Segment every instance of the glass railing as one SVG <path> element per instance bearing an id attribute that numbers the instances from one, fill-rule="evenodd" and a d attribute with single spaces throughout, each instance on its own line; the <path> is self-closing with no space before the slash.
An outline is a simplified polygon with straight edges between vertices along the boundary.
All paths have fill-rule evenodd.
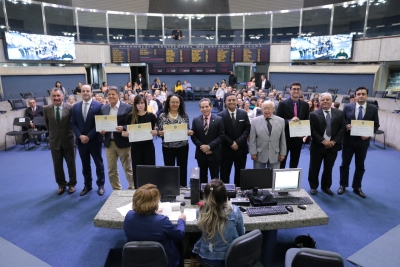
<path id="1" fill-rule="evenodd" d="M 89 9 L 51 4 L 26 0 L 0 0 L 0 31 L 10 30 L 31 33 L 41 34 L 73 36 L 77 43 L 131 44 L 162 45 L 206 45 L 288 43 L 293 36 L 309 36 L 352 33 L 356 39 L 384 36 L 400 35 L 400 15 L 399 0 L 361 0 L 321 6 L 291 10 L 270 11 L 250 13 L 212 14 L 156 14 L 123 12 Z M 183 37 L 179 40 L 175 40 L 172 35 L 177 29 L 181 30 Z"/>

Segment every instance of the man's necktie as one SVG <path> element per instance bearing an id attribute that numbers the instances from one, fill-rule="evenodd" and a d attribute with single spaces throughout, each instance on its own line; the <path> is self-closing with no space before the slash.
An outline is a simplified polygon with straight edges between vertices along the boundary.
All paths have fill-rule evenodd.
<path id="1" fill-rule="evenodd" d="M 208 117 L 204 117 L 204 129 L 205 135 L 207 135 L 209 127 L 208 126 Z"/>
<path id="2" fill-rule="evenodd" d="M 33 108 L 32 111 L 32 115 L 36 114 L 35 113 L 35 108 Z"/>
<path id="3" fill-rule="evenodd" d="M 88 109 L 88 103 L 86 102 L 84 103 L 85 107 L 84 105 L 83 117 L 85 122 L 86 122 L 87 113 Z"/>
<path id="4" fill-rule="evenodd" d="M 358 115 L 357 120 L 362 120 L 363 118 L 363 107 L 361 106 L 359 106 L 359 111 Z"/>
<path id="5" fill-rule="evenodd" d="M 231 118 L 233 126 L 235 125 L 235 120 L 234 113 L 231 113 Z"/>
<path id="6" fill-rule="evenodd" d="M 326 125 L 327 123 L 326 130 L 326 135 L 330 137 L 331 137 L 331 117 L 329 111 L 325 111 L 326 115 Z"/>
<path id="7" fill-rule="evenodd" d="M 270 123 L 270 119 L 272 118 L 266 118 L 268 131 L 269 131 L 269 137 L 271 135 L 272 129 L 272 124 Z"/>
<path id="8" fill-rule="evenodd" d="M 60 109 L 58 106 L 56 109 L 56 121 L 58 124 L 59 126 L 61 122 Z"/>
<path id="9" fill-rule="evenodd" d="M 298 115 L 297 112 L 298 114 L 297 109 L 297 102 L 294 102 L 294 117 L 298 117 Z"/>

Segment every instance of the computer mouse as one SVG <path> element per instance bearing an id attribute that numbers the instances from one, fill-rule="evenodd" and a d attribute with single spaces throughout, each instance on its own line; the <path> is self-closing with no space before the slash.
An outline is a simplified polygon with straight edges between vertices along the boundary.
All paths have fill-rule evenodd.
<path id="1" fill-rule="evenodd" d="M 299 203 L 298 208 L 305 210 L 306 210 L 307 207 L 304 205 L 300 204 Z"/>
<path id="2" fill-rule="evenodd" d="M 180 206 L 185 206 L 186 204 L 186 202 L 185 201 L 181 201 L 180 204 Z"/>
<path id="3" fill-rule="evenodd" d="M 286 211 L 293 212 L 293 208 L 290 206 L 286 206 L 284 207 L 288 210 Z"/>

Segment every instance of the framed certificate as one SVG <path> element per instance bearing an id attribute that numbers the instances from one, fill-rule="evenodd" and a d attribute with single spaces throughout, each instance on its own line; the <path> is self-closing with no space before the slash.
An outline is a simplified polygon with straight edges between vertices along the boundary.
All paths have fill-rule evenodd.
<path id="1" fill-rule="evenodd" d="M 171 124 L 169 125 L 164 125 L 164 142 L 171 142 L 182 141 L 186 141 L 188 140 L 188 136 L 187 133 L 188 133 L 187 124 Z"/>
<path id="2" fill-rule="evenodd" d="M 95 115 L 95 120 L 96 132 L 104 131 L 108 132 L 112 132 L 116 131 L 117 123 L 117 116 L 115 115 Z"/>
<path id="3" fill-rule="evenodd" d="M 310 121 L 308 120 L 301 120 L 296 122 L 294 121 L 290 121 L 289 124 L 289 131 L 290 137 L 299 137 L 310 136 L 311 134 L 310 125 Z"/>
<path id="4" fill-rule="evenodd" d="M 153 137 L 151 133 L 152 128 L 151 127 L 151 123 L 144 123 L 140 124 L 135 124 L 127 125 L 127 130 L 129 133 L 129 142 L 135 142 L 151 140 L 153 139 Z"/>
<path id="5" fill-rule="evenodd" d="M 353 136 L 368 136 L 372 137 L 374 134 L 374 121 L 360 120 L 351 120 L 351 128 L 350 135 Z"/>

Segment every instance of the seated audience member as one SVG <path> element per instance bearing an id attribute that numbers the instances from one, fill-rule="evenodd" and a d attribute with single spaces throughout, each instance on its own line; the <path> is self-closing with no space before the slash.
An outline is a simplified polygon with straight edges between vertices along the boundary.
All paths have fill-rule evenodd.
<path id="1" fill-rule="evenodd" d="M 168 95 L 168 88 L 165 82 L 162 82 L 160 88 L 160 95 L 164 97 L 164 101 L 165 101 Z"/>
<path id="2" fill-rule="evenodd" d="M 203 266 L 217 266 L 215 267 L 225 266 L 225 257 L 230 245 L 235 239 L 244 234 L 244 227 L 242 214 L 237 206 L 228 204 L 227 199 L 227 192 L 224 183 L 218 179 L 212 179 L 205 187 L 204 191 L 205 199 L 205 203 L 199 208 L 197 226 L 202 232 L 202 237 L 194 244 L 193 252 L 197 254 L 200 262 Z"/>
<path id="3" fill-rule="evenodd" d="M 283 97 L 282 93 L 278 93 L 278 95 L 277 93 L 275 98 L 277 99 L 275 100 L 279 102 L 283 100 Z"/>
<path id="4" fill-rule="evenodd" d="M 254 96 L 251 97 L 250 108 L 251 110 L 255 110 L 254 109 L 257 105 L 257 98 Z"/>
<path id="5" fill-rule="evenodd" d="M 304 95 L 302 94 L 300 94 L 299 99 L 303 101 L 304 101 Z"/>
<path id="6" fill-rule="evenodd" d="M 215 83 L 211 90 L 211 91 L 215 92 L 220 88 L 219 83 Z"/>
<path id="7" fill-rule="evenodd" d="M 257 101 L 256 105 L 253 110 L 253 111 L 255 115 L 255 116 L 259 116 L 262 115 L 262 104 L 264 101 L 263 99 L 259 98 Z"/>
<path id="8" fill-rule="evenodd" d="M 239 109 L 243 109 L 243 100 L 241 98 L 237 98 L 237 108 Z"/>
<path id="9" fill-rule="evenodd" d="M 78 82 L 78 85 L 75 89 L 73 93 L 73 94 L 78 95 L 82 94 L 81 93 L 82 83 L 80 82 Z"/>
<path id="10" fill-rule="evenodd" d="M 137 83 L 136 81 L 134 84 L 133 90 L 132 90 L 135 95 L 142 91 L 142 85 Z"/>
<path id="11" fill-rule="evenodd" d="M 153 101 L 155 101 L 157 105 L 158 109 L 157 107 L 157 113 L 158 111 L 159 110 L 163 108 L 162 102 L 159 99 L 160 95 L 160 91 L 158 90 L 156 90 L 153 96 Z"/>
<path id="12" fill-rule="evenodd" d="M 183 88 L 185 95 L 185 101 L 187 101 L 189 96 L 191 96 L 193 103 L 195 100 L 194 93 L 192 89 L 192 85 L 188 82 L 185 79 L 184 81 Z"/>
<path id="13" fill-rule="evenodd" d="M 127 105 L 128 104 L 133 105 L 134 101 L 135 95 L 131 94 L 128 99 Z"/>
<path id="14" fill-rule="evenodd" d="M 149 93 L 147 94 L 146 95 L 147 107 L 147 111 L 153 113 L 154 115 L 156 114 L 158 110 L 158 106 L 156 101 L 153 100 L 153 96 Z"/>
<path id="15" fill-rule="evenodd" d="M 334 108 L 339 109 L 340 105 L 340 103 L 338 102 L 333 102 L 332 104 L 332 108 Z"/>
<path id="16" fill-rule="evenodd" d="M 104 94 L 104 97 L 107 97 L 108 90 L 108 86 L 106 82 L 102 82 L 101 92 Z"/>
<path id="17" fill-rule="evenodd" d="M 175 93 L 181 95 L 183 97 L 184 94 L 182 85 L 179 79 L 176 83 L 174 90 Z"/>
<path id="18" fill-rule="evenodd" d="M 43 107 L 36 104 L 36 103 L 35 99 L 31 98 L 28 102 L 29 107 L 25 109 L 25 117 L 29 117 L 30 119 L 30 128 L 33 129 L 37 126 L 33 125 L 33 119 L 36 117 L 43 117 Z M 41 136 L 34 136 L 34 141 L 36 145 L 40 145 Z M 23 134 L 23 139 L 25 144 L 29 142 L 29 137 L 28 133 Z M 39 131 L 47 128 L 45 126 L 44 126 L 37 127 Z M 22 129 L 23 131 L 27 131 L 29 127 L 23 126 Z"/>
<path id="19" fill-rule="evenodd" d="M 319 109 L 319 100 L 315 98 L 311 100 L 312 104 L 312 107 L 310 109 L 310 113 L 314 111 Z"/>
<path id="20" fill-rule="evenodd" d="M 214 101 L 214 105 L 217 109 L 218 111 L 222 111 L 223 109 L 223 103 L 225 92 L 224 88 L 222 87 L 218 89 L 216 93 L 216 99 Z"/>
<path id="21" fill-rule="evenodd" d="M 55 86 L 55 88 L 57 88 L 61 90 L 64 96 L 67 96 L 68 94 L 66 90 L 62 85 L 60 81 L 56 81 Z"/>
<path id="22" fill-rule="evenodd" d="M 274 94 L 275 97 L 277 95 L 277 91 L 274 87 L 271 92 L 275 93 Z"/>
<path id="23" fill-rule="evenodd" d="M 152 184 L 147 184 L 142 186 L 134 193 L 132 201 L 132 209 L 126 214 L 124 222 L 124 231 L 126 236 L 127 242 L 136 241 L 155 241 L 160 243 L 163 247 L 168 260 L 168 267 L 183 266 L 183 253 L 182 244 L 178 244 L 185 237 L 185 229 L 186 215 L 182 214 L 180 215 L 176 226 L 170 221 L 168 217 L 157 213 L 159 200 L 160 201 L 161 195 L 156 186 Z"/>
<path id="24" fill-rule="evenodd" d="M 132 91 L 133 87 L 132 89 L 132 85 L 131 82 L 127 82 L 126 86 L 124 87 L 124 91 Z"/>
<path id="25" fill-rule="evenodd" d="M 231 93 L 235 95 L 237 94 L 237 90 L 233 88 L 232 89 Z"/>
<path id="26" fill-rule="evenodd" d="M 250 109 L 250 102 L 248 101 L 244 101 L 243 106 L 243 110 L 247 112 L 250 122 L 252 122 L 252 120 L 255 116 L 254 112 L 252 112 L 254 111 Z"/>
<path id="27" fill-rule="evenodd" d="M 319 94 L 318 93 L 314 93 L 314 94 L 313 98 L 318 100 L 319 98 Z"/>
<path id="28" fill-rule="evenodd" d="M 127 93 L 125 93 L 122 101 L 124 103 L 129 104 L 129 94 Z"/>
<path id="29" fill-rule="evenodd" d="M 74 105 L 76 101 L 74 96 L 72 95 L 71 94 L 68 98 L 68 104 L 73 105 Z"/>
<path id="30" fill-rule="evenodd" d="M 355 95 L 353 94 L 351 94 L 349 98 L 350 102 L 351 103 L 356 102 Z"/>
<path id="31" fill-rule="evenodd" d="M 256 87 L 255 77 L 251 77 L 249 82 L 247 84 L 247 89 L 253 91 L 257 88 Z"/>

